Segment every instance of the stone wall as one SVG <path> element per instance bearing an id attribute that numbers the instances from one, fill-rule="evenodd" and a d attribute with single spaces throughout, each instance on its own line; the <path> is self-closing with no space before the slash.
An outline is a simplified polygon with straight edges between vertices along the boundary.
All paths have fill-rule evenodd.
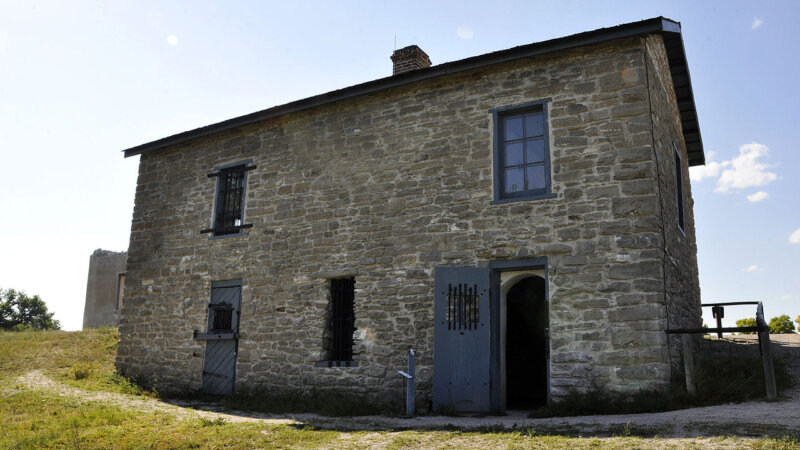
<path id="1" fill-rule="evenodd" d="M 159 390 L 199 389 L 202 373 L 204 342 L 192 340 L 192 330 L 204 330 L 212 280 L 243 279 L 237 385 L 263 385 L 275 389 L 343 389 L 385 399 L 400 392 L 403 380 L 393 371 L 404 367 L 407 347 L 418 349 L 418 397 L 423 404 L 431 396 L 433 351 L 433 270 L 440 265 L 486 266 L 491 260 L 548 256 L 551 334 L 551 382 L 554 399 L 573 388 L 604 387 L 623 391 L 664 386 L 671 376 L 666 346 L 663 265 L 664 250 L 643 41 L 629 38 L 437 78 L 310 109 L 141 156 L 128 263 L 128 281 L 116 366 L 129 375 L 158 379 Z M 551 97 L 548 105 L 553 198 L 492 205 L 492 108 L 516 105 Z M 314 363 L 325 358 L 323 347 L 329 278 L 355 276 L 356 368 L 314 368 Z M 214 240 L 199 231 L 211 227 L 216 181 L 206 176 L 218 166 L 251 158 L 257 169 L 248 172 L 245 221 L 254 223 L 247 235 Z"/>
<path id="2" fill-rule="evenodd" d="M 120 312 L 118 307 L 124 285 L 124 279 L 120 281 L 120 274 L 125 273 L 127 253 L 96 249 L 90 257 L 83 322 L 83 329 L 105 326 L 117 326 L 119 322 Z"/>
<path id="3" fill-rule="evenodd" d="M 645 40 L 647 59 L 648 81 L 654 127 L 654 146 L 658 163 L 659 187 L 661 201 L 660 206 L 664 240 L 663 264 L 665 276 L 664 300 L 668 314 L 668 328 L 697 328 L 702 326 L 702 319 L 693 208 L 690 179 L 688 169 L 688 157 L 681 127 L 679 112 L 669 72 L 666 51 L 662 40 L 652 36 Z M 684 219 L 683 231 L 678 224 L 677 179 L 673 143 L 680 154 Z M 674 375 L 682 374 L 683 369 L 681 358 L 682 348 L 678 335 L 671 335 L 669 346 Z"/>

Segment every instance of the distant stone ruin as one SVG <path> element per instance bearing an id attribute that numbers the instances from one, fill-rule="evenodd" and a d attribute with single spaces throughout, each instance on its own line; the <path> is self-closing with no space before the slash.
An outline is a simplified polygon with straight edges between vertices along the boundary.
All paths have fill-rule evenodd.
<path id="1" fill-rule="evenodd" d="M 127 252 L 118 252 L 96 249 L 90 257 L 83 322 L 83 329 L 118 325 L 123 298 L 127 257 Z"/>

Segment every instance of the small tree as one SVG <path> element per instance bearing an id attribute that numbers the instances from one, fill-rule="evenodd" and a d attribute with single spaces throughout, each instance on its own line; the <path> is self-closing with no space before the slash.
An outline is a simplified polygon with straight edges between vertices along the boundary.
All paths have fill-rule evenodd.
<path id="1" fill-rule="evenodd" d="M 53 319 L 54 312 L 48 312 L 47 307 L 43 300 L 37 295 L 30 297 L 23 292 L 12 289 L 4 290 L 0 289 L 0 330 L 6 331 L 13 330 L 15 331 L 27 329 L 42 330 L 53 329 L 60 329 L 60 324 L 58 320 Z"/>
<path id="2" fill-rule="evenodd" d="M 782 315 L 777 317 L 773 317 L 770 321 L 769 326 L 771 333 L 776 334 L 789 333 L 793 333 L 794 329 L 794 325 L 790 319 L 788 315 Z"/>
<path id="3" fill-rule="evenodd" d="M 795 320 L 796 323 L 797 321 L 799 331 L 800 329 L 800 315 L 798 315 L 798 316 Z"/>
<path id="4" fill-rule="evenodd" d="M 746 319 L 741 319 L 736 321 L 736 326 L 739 327 L 753 327 L 757 326 L 757 322 L 755 318 L 744 318 Z M 754 334 L 754 332 L 742 332 L 738 334 Z"/>

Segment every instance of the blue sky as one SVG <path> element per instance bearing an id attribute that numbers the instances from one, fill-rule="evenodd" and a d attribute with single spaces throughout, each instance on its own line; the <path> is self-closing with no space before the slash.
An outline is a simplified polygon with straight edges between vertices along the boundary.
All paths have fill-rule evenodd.
<path id="1" fill-rule="evenodd" d="M 162 137 L 287 102 L 389 75 L 393 48 L 419 44 L 437 64 L 523 44 L 662 15 L 681 22 L 708 165 L 692 172 L 702 301 L 763 300 L 768 318 L 779 314 L 800 315 L 800 156 L 797 137 L 800 69 L 799 2 L 623 2 L 522 2 L 383 2 L 302 2 L 0 1 L 0 286 L 40 294 L 68 330 L 81 328 L 89 256 L 96 247 L 118 251 L 127 249 L 139 158 L 122 159 L 121 150 Z M 727 323 L 752 314 L 751 308 L 727 310 Z"/>

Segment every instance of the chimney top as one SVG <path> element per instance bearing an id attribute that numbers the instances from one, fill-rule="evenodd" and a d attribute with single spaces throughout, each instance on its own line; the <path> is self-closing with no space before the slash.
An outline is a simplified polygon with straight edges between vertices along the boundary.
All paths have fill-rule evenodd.
<path id="1" fill-rule="evenodd" d="M 429 57 L 421 48 L 416 45 L 411 45 L 398 50 L 395 50 L 391 57 L 393 64 L 393 75 L 429 67 L 432 65 Z"/>

